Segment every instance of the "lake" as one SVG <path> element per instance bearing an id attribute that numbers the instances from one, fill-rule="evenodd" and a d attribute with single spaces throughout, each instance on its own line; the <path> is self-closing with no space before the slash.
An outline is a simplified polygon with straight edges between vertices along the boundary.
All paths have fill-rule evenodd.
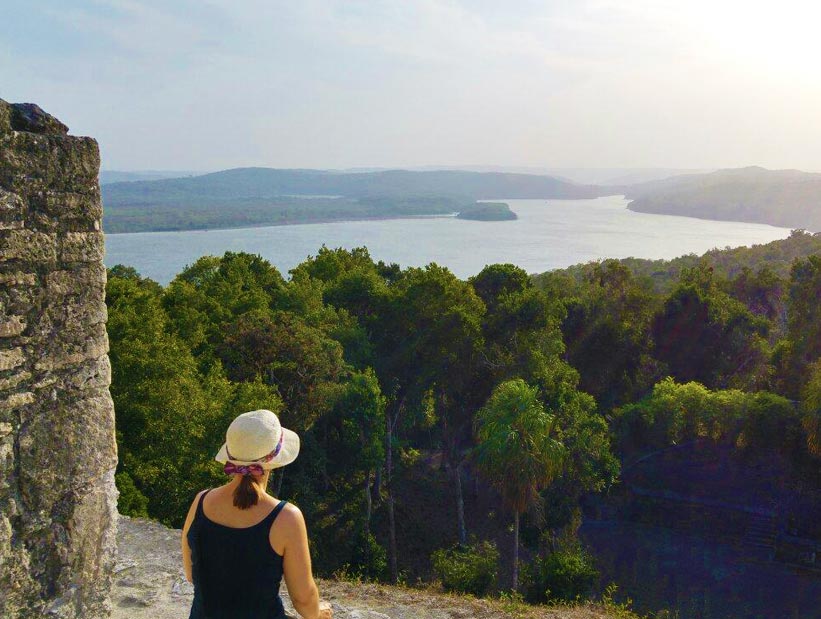
<path id="1" fill-rule="evenodd" d="M 634 257 L 667 259 L 690 253 L 701 254 L 711 249 L 764 243 L 789 236 L 790 230 L 762 224 L 706 220 L 684 217 L 633 212 L 626 209 L 628 201 L 619 195 L 589 200 L 504 200 L 520 218 L 512 221 L 488 222 L 463 220 L 452 217 L 436 217 L 306 224 L 221 230 L 106 234 L 106 265 L 123 264 L 133 266 L 143 275 L 165 285 L 187 265 L 204 255 L 221 255 L 226 251 L 244 251 L 262 255 L 284 274 L 323 246 L 351 248 L 367 246 L 373 258 L 408 266 L 421 266 L 433 262 L 446 266 L 462 279 L 475 274 L 489 263 L 514 263 L 532 274 L 596 259 Z"/>

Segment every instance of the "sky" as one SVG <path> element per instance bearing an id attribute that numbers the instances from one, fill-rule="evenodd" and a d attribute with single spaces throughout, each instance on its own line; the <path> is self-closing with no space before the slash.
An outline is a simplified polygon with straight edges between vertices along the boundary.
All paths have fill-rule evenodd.
<path id="1" fill-rule="evenodd" d="M 811 1 L 669 0 L 399 0 L 395 1 L 233 0 L 17 0 L 5 7 L 0 25 L 0 98 L 13 102 L 34 101 L 69 125 L 73 134 L 95 136 L 100 142 L 104 170 L 213 170 L 244 166 L 333 168 L 483 165 L 613 168 L 658 167 L 703 169 L 753 165 L 821 171 L 821 4 Z"/>

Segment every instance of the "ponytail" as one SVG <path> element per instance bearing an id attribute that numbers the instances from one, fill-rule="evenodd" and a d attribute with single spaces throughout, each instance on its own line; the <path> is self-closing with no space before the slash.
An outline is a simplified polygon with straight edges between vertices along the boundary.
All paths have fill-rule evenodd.
<path id="1" fill-rule="evenodd" d="M 240 509 L 247 509 L 257 504 L 259 497 L 259 491 L 258 489 L 260 478 L 256 478 L 252 475 L 242 475 L 240 483 L 234 492 L 233 497 L 233 504 Z"/>

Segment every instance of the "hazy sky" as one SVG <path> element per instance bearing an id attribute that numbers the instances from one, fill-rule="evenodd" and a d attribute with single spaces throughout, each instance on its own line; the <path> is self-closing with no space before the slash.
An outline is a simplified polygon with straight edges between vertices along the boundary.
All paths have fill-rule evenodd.
<path id="1" fill-rule="evenodd" d="M 821 170 L 821 4 L 813 1 L 697 0 L 502 0 L 452 1 L 173 0 L 15 1 L 6 4 L 0 24 L 0 98 L 36 102 L 68 124 L 74 134 L 94 135 L 101 142 L 104 169 L 210 169 L 254 165 L 292 167 L 412 166 L 430 164 L 491 164 L 552 167 L 730 167 L 753 164 Z"/>

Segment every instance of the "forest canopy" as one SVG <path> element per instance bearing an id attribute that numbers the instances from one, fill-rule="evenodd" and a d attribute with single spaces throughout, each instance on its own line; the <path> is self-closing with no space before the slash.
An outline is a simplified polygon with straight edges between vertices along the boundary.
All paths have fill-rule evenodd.
<path id="1" fill-rule="evenodd" d="M 120 463 L 117 475 L 121 511 L 179 526 L 196 492 L 226 480 L 213 457 L 233 416 L 259 407 L 273 410 L 303 438 L 300 459 L 274 476 L 272 492 L 296 502 L 308 518 L 318 572 L 348 570 L 373 579 L 430 578 L 433 552 L 437 571 L 451 575 L 453 565 L 481 566 L 484 592 L 498 546 L 504 553 L 499 585 L 517 583 L 520 545 L 527 590 L 547 566 L 578 565 L 592 570 L 576 546 L 540 543 L 558 537 L 572 539 L 589 498 L 606 492 L 618 481 L 621 462 L 692 437 L 732 445 L 741 454 L 778 452 L 792 464 L 795 476 L 818 486 L 821 353 L 821 256 L 794 259 L 786 276 L 766 264 L 746 264 L 730 276 L 707 260 L 679 268 L 663 291 L 619 261 L 609 260 L 533 277 L 511 264 L 492 264 L 466 281 L 437 264 L 408 269 L 373 260 L 366 249 L 321 249 L 286 276 L 257 255 L 238 253 L 201 257 L 164 288 L 124 265 L 109 269 L 107 299 Z M 802 232 L 781 243 L 811 243 Z M 513 547 L 505 532 L 513 520 L 517 534 Z"/>

